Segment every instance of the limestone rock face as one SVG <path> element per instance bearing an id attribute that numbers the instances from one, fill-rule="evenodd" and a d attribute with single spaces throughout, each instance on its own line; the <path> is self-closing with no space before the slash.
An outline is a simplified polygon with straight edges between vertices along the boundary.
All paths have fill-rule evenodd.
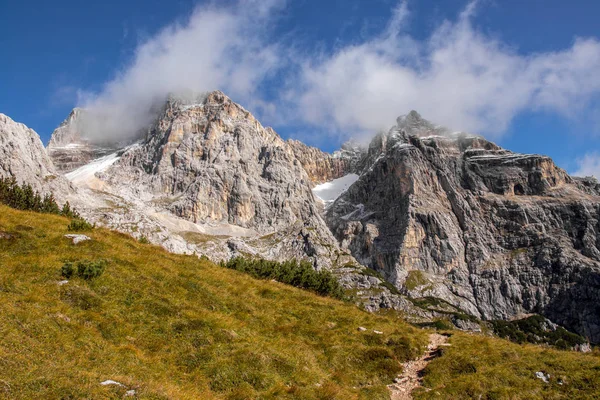
<path id="1" fill-rule="evenodd" d="M 58 173 L 47 154 L 37 133 L 23 124 L 16 122 L 4 114 L 0 114 L 0 176 L 5 177 L 14 176 L 18 182 L 30 184 L 35 190 L 43 194 L 53 192 L 59 200 L 73 189 L 65 178 Z"/>
<path id="2" fill-rule="evenodd" d="M 374 138 L 361 164 L 363 169 L 361 177 L 326 210 L 326 221 L 342 245 L 360 262 L 380 272 L 387 280 L 412 297 L 438 297 L 473 315 L 486 319 L 508 319 L 531 313 L 540 313 L 596 342 L 600 341 L 600 192 L 596 180 L 572 178 L 548 157 L 513 153 L 477 136 L 451 132 L 431 124 L 413 112 L 401 118 L 391 130 Z"/>
<path id="3" fill-rule="evenodd" d="M 173 199 L 168 209 L 175 215 L 197 223 L 229 223 L 266 235 L 287 227 L 299 221 L 312 226 L 319 218 L 313 200 L 308 176 L 286 143 L 270 128 L 265 128 L 247 111 L 220 92 L 212 92 L 199 104 L 183 104 L 174 98 L 170 100 L 155 125 L 150 128 L 147 141 L 123 154 L 112 174 L 112 182 L 129 180 L 129 176 L 142 176 L 136 183 L 146 187 L 154 193 L 159 193 Z"/>
<path id="4" fill-rule="evenodd" d="M 295 156 L 300 162 L 307 173 L 312 183 L 317 184 L 334 180 L 350 173 L 354 173 L 357 169 L 360 161 L 363 159 L 365 151 L 359 144 L 352 142 L 343 143 L 341 149 L 331 154 L 327 153 L 317 148 L 308 146 L 297 140 L 291 139 L 287 141 Z"/>

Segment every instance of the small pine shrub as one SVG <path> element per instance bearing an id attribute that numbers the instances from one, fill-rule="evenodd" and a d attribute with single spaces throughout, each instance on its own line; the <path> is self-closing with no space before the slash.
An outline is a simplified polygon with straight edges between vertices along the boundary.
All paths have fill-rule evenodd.
<path id="1" fill-rule="evenodd" d="M 490 322 L 494 331 L 499 337 L 506 338 L 514 342 L 519 343 L 548 344 L 560 349 L 570 349 L 587 342 L 584 337 L 568 331 L 564 328 L 559 326 L 556 329 L 548 328 L 544 317 L 539 315 L 535 315 L 524 319 L 512 321 L 495 320 Z"/>
<path id="2" fill-rule="evenodd" d="M 70 231 L 87 231 L 91 230 L 95 228 L 95 225 L 90 224 L 89 222 L 85 220 L 80 218 L 76 218 L 76 219 L 71 220 L 70 224 L 69 224 L 67 229 Z"/>
<path id="3" fill-rule="evenodd" d="M 73 275 L 75 273 L 76 269 L 73 263 L 71 262 L 67 262 L 62 266 L 61 271 L 61 276 L 62 276 L 67 279 L 70 279 Z"/>
<path id="4" fill-rule="evenodd" d="M 74 262 L 65 262 L 61 269 L 61 275 L 67 279 L 70 279 L 73 275 L 77 274 L 77 276 L 85 280 L 90 280 L 101 276 L 105 269 L 106 265 L 106 260 L 98 260 L 92 261 L 86 260 L 88 261 L 80 261 L 75 264 Z"/>
<path id="5" fill-rule="evenodd" d="M 54 214 L 60 215 L 72 218 L 80 218 L 79 214 L 73 209 L 67 201 L 62 208 L 59 207 L 52 193 L 46 194 L 43 196 L 38 192 L 33 190 L 32 186 L 24 183 L 19 185 L 14 177 L 6 178 L 0 178 L 0 202 L 12 208 L 23 210 Z"/>
<path id="6" fill-rule="evenodd" d="M 297 287 L 313 291 L 323 296 L 328 296 L 343 300 L 345 297 L 344 291 L 335 277 L 330 271 L 324 270 L 316 271 L 309 262 L 293 260 L 282 262 L 270 261 L 262 259 L 249 259 L 241 257 L 237 257 L 231 259 L 225 263 L 220 263 L 224 267 L 240 271 L 260 279 L 271 279 Z"/>
<path id="7" fill-rule="evenodd" d="M 105 260 L 99 260 L 95 261 L 87 261 L 79 262 L 77 266 L 77 272 L 78 276 L 86 280 L 90 280 L 99 277 L 104 272 L 106 264 Z"/>
<path id="8" fill-rule="evenodd" d="M 149 244 L 150 242 L 146 236 L 141 236 L 138 241 L 140 242 L 138 243 L 145 244 Z"/>

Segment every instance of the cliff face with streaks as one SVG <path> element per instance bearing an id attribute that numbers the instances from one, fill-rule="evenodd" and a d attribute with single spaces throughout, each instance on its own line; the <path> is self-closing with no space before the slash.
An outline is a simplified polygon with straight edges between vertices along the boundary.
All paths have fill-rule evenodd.
<path id="1" fill-rule="evenodd" d="M 308 175 L 312 183 L 317 184 L 334 180 L 348 174 L 356 171 L 360 162 L 364 158 L 365 150 L 361 146 L 353 142 L 344 143 L 340 149 L 332 154 L 324 152 L 317 148 L 308 146 L 297 140 L 291 139 L 287 141 L 295 156 L 300 162 Z"/>
<path id="2" fill-rule="evenodd" d="M 440 298 L 475 316 L 486 319 L 509 319 L 532 313 L 539 313 L 595 341 L 600 341 L 600 188 L 596 180 L 574 178 L 558 167 L 548 157 L 513 153 L 477 136 L 449 132 L 431 124 L 413 112 L 398 119 L 398 124 L 387 133 L 374 139 L 364 160 L 365 168 L 360 178 L 326 210 L 326 221 L 343 248 L 347 248 L 358 261 L 382 273 L 386 279 L 411 297 L 433 297 Z"/>

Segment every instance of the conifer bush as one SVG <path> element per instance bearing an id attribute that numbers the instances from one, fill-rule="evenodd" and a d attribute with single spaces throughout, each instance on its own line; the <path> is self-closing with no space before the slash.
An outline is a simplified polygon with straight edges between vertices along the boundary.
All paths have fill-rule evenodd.
<path id="1" fill-rule="evenodd" d="M 19 185 L 15 177 L 5 178 L 0 177 L 0 202 L 12 208 L 20 210 L 60 215 L 73 219 L 68 227 L 68 231 L 80 231 L 93 229 L 94 227 L 81 217 L 77 211 L 73 209 L 68 201 L 60 208 L 52 192 L 43 196 L 38 192 L 33 189 L 31 185 L 24 183 Z"/>
<path id="2" fill-rule="evenodd" d="M 106 265 L 106 260 L 97 260 L 93 261 L 87 260 L 85 261 L 80 261 L 75 264 L 74 262 L 65 262 L 61 269 L 61 275 L 67 279 L 70 279 L 75 274 L 79 277 L 85 280 L 90 280 L 101 276 L 105 269 Z"/>
<path id="3" fill-rule="evenodd" d="M 235 257 L 226 262 L 220 264 L 224 267 L 246 273 L 256 278 L 263 279 L 271 279 L 300 288 L 313 291 L 323 296 L 328 296 L 340 299 L 344 298 L 344 291 L 335 277 L 330 271 L 324 270 L 316 271 L 308 261 L 304 261 L 291 260 L 283 262 L 279 262 L 260 259 L 250 259 L 242 257 Z"/>
<path id="4" fill-rule="evenodd" d="M 70 223 L 67 228 L 70 231 L 85 231 L 92 230 L 95 226 L 91 224 L 85 220 L 80 218 L 76 218 L 78 219 L 73 219 Z"/>

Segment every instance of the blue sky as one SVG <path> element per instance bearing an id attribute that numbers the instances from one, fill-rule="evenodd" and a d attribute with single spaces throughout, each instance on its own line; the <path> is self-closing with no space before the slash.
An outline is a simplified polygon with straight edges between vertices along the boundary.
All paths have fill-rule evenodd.
<path id="1" fill-rule="evenodd" d="M 395 117 L 414 109 L 435 122 L 457 129 L 479 132 L 511 150 L 547 154 L 569 172 L 600 174 L 600 23 L 600 2 L 579 0 L 480 1 L 475 3 L 457 0 L 396 2 L 389 0 L 353 1 L 319 1 L 247 0 L 207 3 L 192 1 L 127 1 L 81 2 L 68 0 L 21 2 L 0 0 L 0 44 L 4 56 L 0 66 L 0 111 L 36 130 L 44 141 L 75 105 L 96 108 L 113 117 L 112 124 L 100 127 L 102 132 L 136 129 L 150 103 L 168 91 L 221 89 L 258 116 L 263 124 L 273 126 L 283 137 L 295 137 L 330 151 L 350 136 L 366 137 L 393 124 Z"/>

